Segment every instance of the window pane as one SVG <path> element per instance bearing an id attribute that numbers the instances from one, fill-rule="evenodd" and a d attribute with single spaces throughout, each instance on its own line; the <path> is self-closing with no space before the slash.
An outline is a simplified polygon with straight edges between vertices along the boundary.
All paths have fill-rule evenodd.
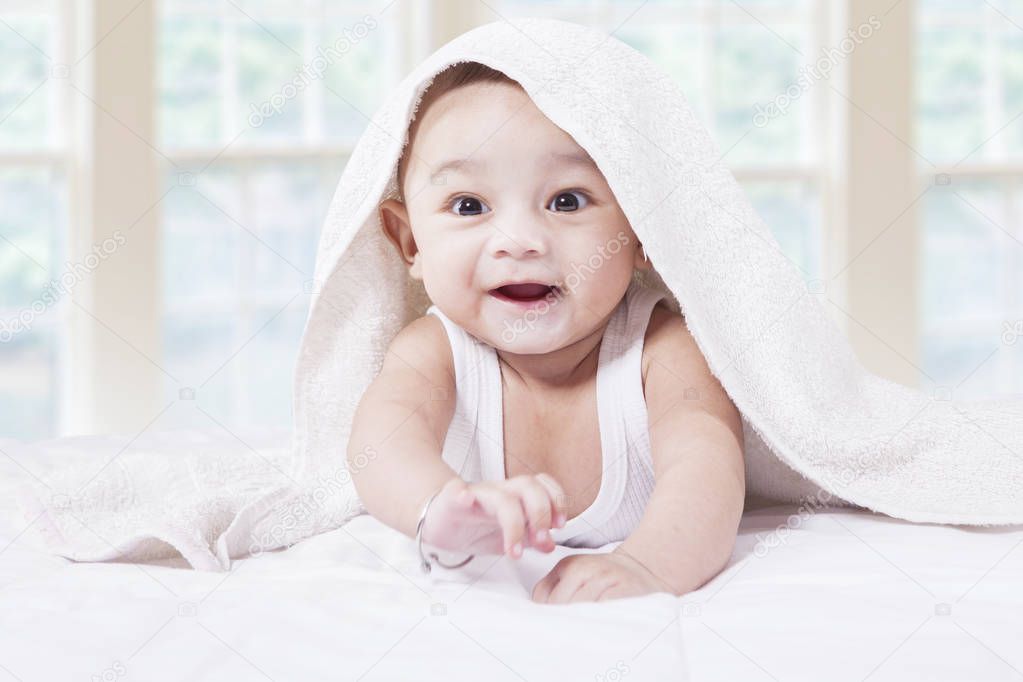
<path id="1" fill-rule="evenodd" d="M 320 167 L 306 163 L 273 163 L 254 168 L 249 178 L 249 195 L 253 229 L 259 236 L 259 242 L 252 238 L 245 242 L 243 252 L 249 255 L 243 259 L 249 264 L 243 271 L 245 278 L 243 285 L 246 291 L 262 298 L 280 298 L 301 290 L 304 281 L 311 279 L 315 260 L 315 251 L 325 207 L 325 198 L 320 191 Z"/>
<path id="2" fill-rule="evenodd" d="M 343 153 L 324 154 L 323 149 L 352 143 L 365 130 L 369 118 L 400 75 L 402 45 L 395 27 L 401 11 L 397 7 L 381 13 L 383 2 L 299 3 L 276 0 L 248 0 L 244 3 L 210 3 L 203 0 L 162 0 L 160 22 L 161 119 L 164 144 L 177 165 L 167 169 L 165 180 L 172 189 L 163 202 L 164 367 L 179 380 L 166 379 L 167 397 L 179 398 L 181 389 L 193 389 L 195 404 L 227 427 L 291 427 L 292 371 L 307 310 L 317 242 L 329 203 L 346 160 Z M 185 405 L 166 414 L 175 427 L 217 428 L 206 415 Z"/>
<path id="3" fill-rule="evenodd" d="M 166 392 L 170 398 L 184 397 L 183 391 L 188 392 L 195 405 L 217 416 L 218 420 L 234 423 L 234 387 L 230 381 L 232 368 L 225 365 L 235 349 L 236 329 L 239 324 L 237 307 L 229 302 L 215 302 L 201 305 L 193 302 L 186 307 L 169 307 L 165 310 L 162 339 L 164 349 L 161 364 L 172 375 L 181 380 L 179 384 L 166 377 Z M 209 428 L 214 426 L 206 416 L 195 410 L 170 410 L 161 421 L 161 428 Z"/>
<path id="4" fill-rule="evenodd" d="M 382 86 L 397 80 L 402 51 L 394 25 L 398 10 L 379 14 L 381 3 L 369 2 L 304 7 L 304 11 L 296 11 L 292 2 L 249 2 L 242 5 L 166 0 L 161 4 L 160 41 L 161 140 L 167 148 L 281 146 L 296 142 L 316 143 L 328 140 L 350 142 L 360 134 L 388 88 Z"/>
<path id="5" fill-rule="evenodd" d="M 957 180 L 955 185 L 933 187 L 923 200 L 923 256 L 920 273 L 922 298 L 921 319 L 922 336 L 921 341 L 922 368 L 940 385 L 955 386 L 968 377 L 970 382 L 955 392 L 957 397 L 981 397 L 1004 392 L 1023 391 L 1023 345 L 1006 339 L 1006 333 L 1015 334 L 1014 320 L 1023 318 L 1019 285 L 1023 262 L 1019 211 L 1009 210 L 1012 185 L 1000 180 Z M 998 353 L 973 374 L 973 370 L 996 349 Z"/>
<path id="6" fill-rule="evenodd" d="M 0 169 L 0 205 L 4 206 L 0 214 L 0 256 L 0 309 L 24 305 L 36 297 L 51 277 L 60 257 L 57 227 L 62 215 L 63 205 L 61 182 L 46 169 Z"/>
<path id="7" fill-rule="evenodd" d="M 45 169 L 8 169 L 0 171 L 0 204 L 5 208 L 0 214 L 0 435 L 29 440 L 54 435 L 60 423 L 58 377 L 65 299 L 80 277 L 74 268 L 57 268 L 64 260 L 64 236 L 66 210 L 63 178 Z"/>
<path id="8" fill-rule="evenodd" d="M 6 163 L 0 166 L 0 294 L 0 435 L 30 440 L 57 435 L 62 417 L 60 383 L 66 297 L 78 280 L 73 269 L 58 266 L 65 261 L 65 239 L 67 215 L 65 180 L 59 169 L 64 125 L 57 89 L 66 73 L 53 67 L 63 55 L 57 41 L 58 11 L 52 1 L 13 4 L 4 14 L 0 32 L 0 54 L 4 55 L 0 78 L 0 164 L 4 152 L 41 156 L 30 164 Z"/>
<path id="9" fill-rule="evenodd" d="M 248 162 L 238 161 L 216 162 L 192 183 L 175 186 L 165 199 L 164 272 L 166 311 L 163 336 L 166 367 L 181 383 L 167 379 L 166 392 L 175 397 L 182 387 L 195 390 L 195 404 L 231 428 L 276 426 L 285 428 L 291 425 L 291 376 L 309 300 L 306 282 L 312 279 L 317 238 L 344 159 Z M 210 419 L 200 411 L 181 410 L 170 416 L 172 427 L 210 428 Z M 167 182 L 177 182 L 177 173 L 168 173 Z"/>
<path id="10" fill-rule="evenodd" d="M 59 358 L 58 336 L 53 325 L 38 322 L 33 324 L 30 331 L 21 332 L 8 341 L 3 341 L 4 334 L 0 333 L 0 436 L 16 438 L 29 441 L 55 435 L 59 422 L 59 378 L 58 374 Z"/>
<path id="11" fill-rule="evenodd" d="M 917 134 L 920 153 L 933 163 L 967 161 L 971 164 L 1023 158 L 1023 134 L 1016 118 L 1023 107 L 1023 32 L 1018 21 L 1023 5 L 1018 0 L 994 2 L 949 2 L 945 0 L 920 0 L 917 10 L 918 27 L 916 95 L 920 116 Z"/>
<path id="12" fill-rule="evenodd" d="M 615 36 L 647 56 L 674 77 L 697 116 L 704 124 L 710 124 L 709 107 L 705 83 L 707 64 L 706 43 L 709 39 L 708 32 L 697 24 L 680 25 L 672 24 L 641 24 L 631 19 L 615 32 Z"/>
<path id="13" fill-rule="evenodd" d="M 211 168 L 198 177 L 194 186 L 175 186 L 163 201 L 162 253 L 164 266 L 162 270 L 165 299 L 170 306 L 182 306 L 203 301 L 233 299 L 239 291 L 238 246 L 242 239 L 251 239 L 231 218 L 241 215 L 241 193 L 236 173 L 217 168 Z M 169 173 L 168 183 L 177 183 L 177 173 Z"/>
<path id="14" fill-rule="evenodd" d="M 756 212 L 762 217 L 779 243 L 782 251 L 795 265 L 805 280 L 821 279 L 821 238 L 819 192 L 812 183 L 799 181 L 748 181 L 742 183 Z"/>
<path id="15" fill-rule="evenodd" d="M 992 181 L 960 181 L 957 187 L 935 187 L 923 198 L 923 259 L 921 284 L 924 324 L 959 323 L 964 327 L 993 319 L 1001 315 L 1005 307 L 1007 290 L 1001 286 L 1006 263 L 1002 255 L 1013 246 L 1010 239 L 998 226 L 1009 225 L 1005 211 L 1004 189 Z"/>
<path id="16" fill-rule="evenodd" d="M 1004 102 L 1001 108 L 1002 118 L 994 132 L 1000 130 L 997 134 L 1001 139 L 1004 156 L 1015 158 L 1023 158 L 1023 133 L 1020 129 L 1019 120 L 1011 121 L 1023 108 L 1023 29 L 1006 21 L 1003 29 L 997 37 L 997 43 L 999 47 L 999 70 L 1002 75 L 1002 95 Z M 1014 16 L 1019 17 L 1023 6 L 1017 6 Z"/>
<path id="17" fill-rule="evenodd" d="M 916 54 L 917 74 L 918 137 L 920 153 L 932 162 L 958 161 L 979 145 L 989 133 L 985 125 L 984 110 L 985 69 L 983 59 L 984 31 L 967 25 L 933 26 L 924 25 L 920 28 Z M 984 159 L 982 155 L 971 160 L 978 161 Z"/>
<path id="18" fill-rule="evenodd" d="M 51 80 L 51 64 L 58 54 L 54 41 L 56 13 L 48 8 L 50 3 L 39 3 L 42 5 L 30 11 L 13 11 L 3 17 L 5 25 L 0 25 L 0 53 L 3 57 L 3 66 L 0 70 L 0 150 L 14 150 L 23 151 L 53 149 L 56 145 L 55 124 L 52 115 L 55 111 L 54 102 L 57 81 Z"/>
<path id="19" fill-rule="evenodd" d="M 951 390 L 951 396 L 955 399 L 985 399 L 997 396 L 1023 393 L 1023 385 L 1019 368 L 1023 366 L 1022 341 L 1010 346 L 999 340 L 1001 329 L 997 324 L 974 326 L 980 332 L 953 334 L 924 333 L 922 341 L 922 367 L 934 380 L 934 384 Z"/>
<path id="20" fill-rule="evenodd" d="M 238 114 L 232 123 L 235 129 L 230 131 L 232 136 L 245 127 L 245 143 L 254 145 L 275 141 L 297 141 L 303 138 L 303 105 L 309 93 L 298 89 L 293 80 L 302 67 L 303 32 L 300 13 L 290 20 L 259 16 L 258 23 L 244 16 L 232 18 L 237 36 L 237 72 Z M 271 115 L 260 118 L 260 126 L 250 126 L 245 119 L 265 102 L 274 107 Z"/>
<path id="21" fill-rule="evenodd" d="M 315 67 L 321 64 L 327 64 L 322 73 L 323 86 L 322 91 L 325 135 L 328 140 L 352 144 L 359 137 L 389 89 L 380 84 L 396 81 L 400 71 L 402 50 L 396 28 L 390 20 L 397 15 L 380 15 L 368 10 L 361 12 L 350 9 L 343 13 L 333 10 L 324 23 L 320 36 L 323 61 L 310 64 Z"/>
<path id="22" fill-rule="evenodd" d="M 1019 2 L 955 2 L 948 0 L 918 0 L 916 53 L 917 147 L 930 162 L 969 166 L 969 173 L 935 178 L 925 159 L 919 161 L 926 182 L 936 182 L 921 202 L 920 345 L 922 368 L 939 385 L 954 388 L 953 397 L 982 397 L 1023 392 L 1023 329 L 1023 203 L 1019 195 L 1019 176 L 1003 173 L 984 176 L 984 166 L 1018 163 L 1023 155 L 1023 135 L 1013 121 L 1023 107 L 1023 30 L 1010 17 L 1018 16 L 1023 7 Z"/>
<path id="23" fill-rule="evenodd" d="M 812 97 L 795 88 L 789 93 L 789 86 L 795 84 L 802 59 L 792 46 L 800 50 L 801 34 L 799 27 L 777 27 L 774 35 L 758 23 L 722 27 L 718 33 L 714 75 L 716 119 L 715 135 L 722 152 L 736 144 L 727 157 L 729 165 L 770 165 L 802 161 L 801 131 L 805 130 L 806 108 L 812 105 Z M 801 51 L 806 54 L 806 47 L 802 46 Z"/>
<path id="24" fill-rule="evenodd" d="M 244 403 L 245 423 L 254 426 L 273 424 L 283 426 L 291 426 L 292 408 L 292 376 L 307 312 L 308 296 L 298 296 L 282 311 L 281 306 L 261 306 L 253 310 L 249 328 L 261 330 L 237 356 L 239 372 L 244 379 L 244 389 L 241 396 Z M 276 362 L 269 364 L 265 361 L 268 357 L 276 358 Z"/>
<path id="25" fill-rule="evenodd" d="M 160 113 L 159 126 L 161 146 L 166 148 L 194 146 L 217 143 L 229 133 L 222 128 L 222 107 L 221 96 L 224 80 L 224 68 L 221 51 L 221 24 L 216 19 L 165 14 L 160 18 L 159 72 Z"/>

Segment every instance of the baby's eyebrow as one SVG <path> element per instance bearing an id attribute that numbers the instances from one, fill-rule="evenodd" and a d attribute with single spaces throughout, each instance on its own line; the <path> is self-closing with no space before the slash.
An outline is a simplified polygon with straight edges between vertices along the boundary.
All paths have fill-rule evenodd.
<path id="1" fill-rule="evenodd" d="M 597 165 L 589 154 L 583 151 L 578 152 L 562 153 L 551 153 L 546 160 L 549 165 L 554 165 L 558 163 L 566 165 L 578 165 L 590 167 L 595 170 L 599 170 Z"/>
<path id="2" fill-rule="evenodd" d="M 575 165 L 588 167 L 594 170 L 599 170 L 591 156 L 583 150 L 578 152 L 552 152 L 544 157 L 542 163 L 548 166 L 553 166 L 558 164 L 567 165 Z M 471 157 L 449 159 L 432 168 L 431 175 L 441 175 L 447 171 L 467 173 L 480 170 L 488 165 L 484 159 L 476 159 Z"/>

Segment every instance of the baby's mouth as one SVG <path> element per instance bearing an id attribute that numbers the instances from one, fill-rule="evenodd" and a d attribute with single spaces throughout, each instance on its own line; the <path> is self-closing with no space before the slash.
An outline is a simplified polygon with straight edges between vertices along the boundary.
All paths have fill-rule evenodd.
<path id="1" fill-rule="evenodd" d="M 522 283 L 520 284 L 509 284 L 490 290 L 489 293 L 497 298 L 502 299 L 520 302 L 528 302 L 539 301 L 549 294 L 558 291 L 558 287 L 539 283 Z"/>

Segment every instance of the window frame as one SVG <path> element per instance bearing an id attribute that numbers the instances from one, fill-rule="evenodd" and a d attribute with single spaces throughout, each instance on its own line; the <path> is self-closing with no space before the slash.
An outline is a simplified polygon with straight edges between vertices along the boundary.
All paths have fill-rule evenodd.
<path id="1" fill-rule="evenodd" d="M 178 150 L 165 156 L 151 147 L 124 171 L 125 160 L 106 162 L 101 151 L 156 138 L 156 80 L 157 8 L 131 0 L 59 0 L 63 53 L 55 61 L 66 63 L 81 54 L 75 69 L 97 102 L 107 104 L 128 88 L 136 99 L 137 116 L 117 110 L 120 125 L 83 97 L 67 92 L 67 150 L 50 154 L 3 154 L 0 163 L 31 163 L 63 168 L 68 182 L 67 259 L 78 261 L 113 230 L 128 227 L 121 196 L 110 188 L 128 186 L 136 204 L 147 208 L 135 224 L 131 267 L 106 267 L 81 283 L 60 322 L 63 353 L 60 433 L 133 433 L 149 427 L 170 405 L 164 396 L 161 345 L 162 295 L 159 285 L 160 178 L 167 162 L 189 163 L 209 158 L 209 150 Z M 870 39 L 878 44 L 852 52 L 824 81 L 816 83 L 809 94 L 822 139 L 820 164 L 779 168 L 735 168 L 738 181 L 793 180 L 816 183 L 819 192 L 822 272 L 835 274 L 828 281 L 824 307 L 870 371 L 908 385 L 920 385 L 918 250 L 921 228 L 914 203 L 921 188 L 941 168 L 920 170 L 913 151 L 897 143 L 883 162 L 855 154 L 855 147 L 879 135 L 911 140 L 915 115 L 911 84 L 917 0 L 875 0 L 828 2 L 812 0 L 815 15 L 814 46 L 832 45 L 872 14 L 884 18 L 884 29 Z M 409 46 L 400 64 L 405 74 L 448 39 L 496 17 L 480 0 L 428 0 L 401 12 L 399 41 Z M 347 158 L 352 149 L 343 146 L 303 145 L 277 152 L 224 148 L 218 158 L 231 161 L 267 158 Z M 1021 172 L 1016 165 L 976 164 L 956 167 L 955 174 Z M 896 265 L 884 271 L 884 287 L 878 287 L 870 263 Z M 124 276 L 141 271 L 153 277 L 124 286 Z M 894 216 L 900 215 L 896 229 L 886 229 Z M 866 207 L 858 198 L 874 197 Z M 893 299 L 888 290 L 903 292 Z M 124 24 L 132 30 L 113 30 Z"/>

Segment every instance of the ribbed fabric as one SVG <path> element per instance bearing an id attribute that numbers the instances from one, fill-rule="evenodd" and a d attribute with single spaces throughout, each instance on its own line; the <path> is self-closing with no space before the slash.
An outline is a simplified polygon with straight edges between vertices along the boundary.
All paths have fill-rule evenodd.
<path id="1" fill-rule="evenodd" d="M 633 280 L 608 323 L 599 350 L 596 387 L 603 475 L 597 496 L 590 506 L 560 529 L 552 529 L 552 538 L 559 544 L 575 547 L 596 547 L 626 539 L 641 519 L 655 482 L 650 450 L 647 410 L 643 392 L 641 366 L 644 337 L 653 308 L 664 295 Z M 502 376 L 496 350 L 467 332 L 432 304 L 425 313 L 437 315 L 443 323 L 451 346 L 456 378 L 456 408 L 443 445 L 443 459 L 468 482 L 505 479 Z"/>

